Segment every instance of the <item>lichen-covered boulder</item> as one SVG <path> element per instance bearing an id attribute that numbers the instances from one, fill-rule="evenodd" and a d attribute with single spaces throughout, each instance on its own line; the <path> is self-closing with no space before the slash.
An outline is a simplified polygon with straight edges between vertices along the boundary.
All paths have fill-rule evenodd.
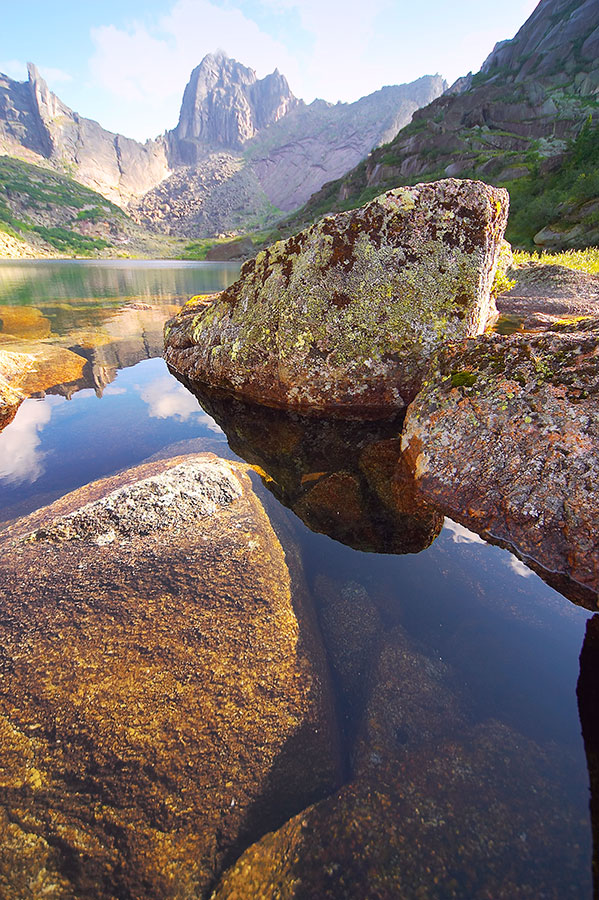
<path id="1" fill-rule="evenodd" d="M 565 575 L 579 591 L 570 597 L 596 609 L 599 586 L 599 404 L 599 319 L 591 318 L 578 322 L 553 325 L 547 332 L 507 337 L 488 335 L 444 349 L 440 354 L 421 392 L 408 409 L 401 444 L 405 459 L 415 473 L 420 492 L 450 516 L 481 534 L 511 545 L 523 559 L 554 577 Z"/>
<path id="2" fill-rule="evenodd" d="M 482 333 L 493 306 L 490 293 L 508 212 L 508 193 L 480 182 L 448 180 L 391 190 L 360 209 L 328 217 L 288 240 L 276 243 L 243 266 L 239 280 L 212 300 L 189 304 L 165 326 L 165 357 L 169 365 L 192 381 L 223 389 L 260 403 L 335 414 L 375 417 L 402 409 L 417 393 L 431 354 L 444 341 Z"/>
<path id="3" fill-rule="evenodd" d="M 326 664 L 304 586 L 297 547 L 285 536 L 284 548 L 252 486 L 245 466 L 206 454 L 155 461 L 81 489 L 0 532 L 0 896 L 5 900 L 29 897 L 170 900 L 204 897 L 224 864 L 250 841 L 338 785 L 337 741 Z"/>

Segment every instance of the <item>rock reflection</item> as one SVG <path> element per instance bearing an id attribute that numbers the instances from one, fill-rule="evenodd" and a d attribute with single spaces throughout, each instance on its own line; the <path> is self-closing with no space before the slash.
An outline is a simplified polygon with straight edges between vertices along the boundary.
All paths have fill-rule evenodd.
<path id="1" fill-rule="evenodd" d="M 441 531 L 444 516 L 419 498 L 411 476 L 401 463 L 399 441 L 401 421 L 361 422 L 316 418 L 246 403 L 238 399 L 188 383 L 173 372 L 195 395 L 203 408 L 225 432 L 231 449 L 258 471 L 268 489 L 313 531 L 326 534 L 337 541 L 362 551 L 399 554 L 420 552 L 430 545 Z"/>
<path id="2" fill-rule="evenodd" d="M 113 382 L 119 370 L 130 367 L 143 360 L 160 357 L 163 344 L 162 332 L 164 323 L 178 307 L 170 304 L 150 305 L 133 301 L 119 309 L 108 309 L 80 302 L 84 305 L 75 315 L 72 306 L 65 310 L 66 320 L 55 307 L 44 311 L 30 307 L 0 306 L 0 352 L 5 358 L 28 357 L 31 363 L 26 373 L 22 372 L 11 380 L 10 386 L 20 392 L 21 398 L 46 393 L 57 394 L 70 398 L 78 391 L 92 388 L 100 398 L 106 387 Z"/>

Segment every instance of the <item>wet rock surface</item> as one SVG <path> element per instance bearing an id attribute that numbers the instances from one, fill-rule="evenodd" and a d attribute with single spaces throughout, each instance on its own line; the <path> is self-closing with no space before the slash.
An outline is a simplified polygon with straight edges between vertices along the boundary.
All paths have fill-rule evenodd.
<path id="1" fill-rule="evenodd" d="M 240 279 L 209 305 L 189 303 L 165 327 L 165 358 L 171 367 L 191 381 L 229 391 L 251 401 L 314 412 L 375 418 L 401 410 L 417 393 L 433 351 L 447 340 L 482 333 L 492 310 L 490 291 L 507 217 L 508 193 L 477 182 L 449 180 L 390 191 L 358 210 L 326 218 L 288 240 L 277 243 L 243 265 Z"/>
<path id="2" fill-rule="evenodd" d="M 595 610 L 599 585 L 599 552 L 596 529 L 599 513 L 597 485 L 599 450 L 599 419 L 597 410 L 599 335 L 599 319 L 588 318 L 578 322 L 558 324 L 539 334 L 504 337 L 489 335 L 442 350 L 424 388 L 407 412 L 402 439 L 403 456 L 415 475 L 418 487 L 428 500 L 476 532 L 511 545 L 528 562 L 557 577 L 564 576 L 579 592 L 572 598 Z"/>
<path id="3" fill-rule="evenodd" d="M 416 493 L 413 476 L 399 461 L 401 420 L 360 423 L 335 419 L 316 418 L 247 403 L 224 394 L 190 385 L 184 380 L 185 385 L 192 388 L 200 404 L 225 432 L 231 449 L 257 470 L 268 490 L 282 503 L 289 508 L 313 531 L 326 534 L 338 541 L 360 550 L 381 553 L 417 553 L 434 542 L 442 527 L 443 516 Z"/>
<path id="4" fill-rule="evenodd" d="M 251 840 L 333 789 L 339 778 L 336 732 L 322 652 L 306 598 L 296 550 L 285 532 L 285 551 L 251 486 L 245 467 L 207 455 L 153 462 L 81 489 L 0 533 L 2 594 L 0 601 L 0 828 L 0 893 L 8 900 L 45 895 L 61 898 L 181 898 L 205 896 L 215 877 Z"/>

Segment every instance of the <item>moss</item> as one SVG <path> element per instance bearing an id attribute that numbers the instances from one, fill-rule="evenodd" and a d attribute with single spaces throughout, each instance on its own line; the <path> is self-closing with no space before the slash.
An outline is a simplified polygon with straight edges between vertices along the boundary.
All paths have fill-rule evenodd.
<path id="1" fill-rule="evenodd" d="M 472 387 L 476 382 L 477 378 L 477 374 L 469 371 L 455 371 L 451 373 L 451 383 L 452 387 Z"/>

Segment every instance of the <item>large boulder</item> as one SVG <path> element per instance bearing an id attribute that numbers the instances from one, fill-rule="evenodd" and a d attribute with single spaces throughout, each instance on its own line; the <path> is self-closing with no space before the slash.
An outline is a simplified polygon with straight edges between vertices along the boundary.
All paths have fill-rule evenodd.
<path id="1" fill-rule="evenodd" d="M 325 665 L 293 542 L 281 544 L 242 464 L 223 461 L 209 454 L 153 462 L 81 489 L 0 533 L 0 831 L 0 895 L 8 900 L 30 897 L 159 900 L 203 897 L 227 859 L 234 858 L 248 843 L 338 785 L 337 743 Z"/>
<path id="2" fill-rule="evenodd" d="M 192 381 L 229 391 L 250 400 L 274 406 L 372 418 L 401 410 L 416 394 L 433 351 L 447 340 L 481 334 L 494 307 L 490 293 L 508 213 L 508 193 L 479 182 L 447 180 L 389 191 L 360 209 L 328 217 L 288 240 L 276 243 L 242 266 L 240 280 L 208 302 L 189 303 L 165 328 L 165 358 L 171 367 Z"/>
<path id="3" fill-rule="evenodd" d="M 563 574 L 578 591 L 572 596 L 595 610 L 599 588 L 599 547 L 596 528 L 599 517 L 599 410 L 596 403 L 599 390 L 599 318 L 552 325 L 545 333 L 505 336 L 489 335 L 442 350 L 422 390 L 407 412 L 402 439 L 404 459 L 414 472 L 420 493 L 450 516 L 482 535 L 509 544 L 534 567 L 540 567 L 554 579 Z"/>

